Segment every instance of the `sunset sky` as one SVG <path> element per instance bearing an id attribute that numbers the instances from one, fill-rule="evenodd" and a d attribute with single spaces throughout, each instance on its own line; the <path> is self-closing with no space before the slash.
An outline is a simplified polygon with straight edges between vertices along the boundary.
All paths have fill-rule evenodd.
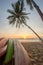
<path id="1" fill-rule="evenodd" d="M 5 38 L 9 37 L 7 38 L 11 37 L 9 38 L 13 37 L 11 38 L 18 37 L 16 38 L 21 37 L 26 37 L 31 38 L 32 37 L 36 37 L 36 35 L 29 29 L 25 26 L 24 27 L 22 26 L 21 25 L 20 29 L 15 27 L 15 24 L 14 26 L 10 25 L 9 24 L 9 20 L 6 18 L 10 15 L 7 11 L 8 9 L 12 9 L 11 4 L 12 3 L 14 3 L 18 0 L 0 0 L 0 37 L 7 37 Z M 33 28 L 32 29 L 38 33 L 39 35 L 39 36 L 43 37 L 43 22 L 40 17 L 36 10 L 35 9 L 35 8 L 31 11 L 29 7 L 29 5 L 28 7 L 25 1 L 26 12 L 32 13 L 27 16 L 29 16 L 29 20 L 26 21 L 29 26 Z M 40 8 L 43 13 L 43 0 L 34 0 L 38 5 Z"/>

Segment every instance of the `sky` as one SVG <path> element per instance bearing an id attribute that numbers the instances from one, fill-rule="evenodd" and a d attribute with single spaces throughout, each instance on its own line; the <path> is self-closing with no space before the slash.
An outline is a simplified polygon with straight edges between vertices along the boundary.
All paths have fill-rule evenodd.
<path id="1" fill-rule="evenodd" d="M 36 37 L 36 35 L 29 29 L 24 25 L 24 27 L 22 26 L 21 25 L 20 29 L 15 27 L 15 24 L 14 26 L 10 25 L 9 24 L 9 20 L 6 18 L 10 15 L 7 11 L 8 9 L 12 9 L 11 4 L 12 3 L 14 3 L 18 0 L 0 0 L 0 37 L 7 37 L 5 38 L 9 37 L 7 38 L 11 37 L 9 38 L 13 37 L 11 38 L 18 37 L 27 37 L 31 38 L 32 37 Z M 32 13 L 28 15 L 29 19 L 30 20 L 26 20 L 27 24 L 40 36 L 43 37 L 43 22 L 40 17 L 35 8 L 31 11 L 29 7 L 29 5 L 28 7 L 25 1 L 23 2 L 25 2 L 26 12 Z M 43 13 L 43 0 L 34 0 L 40 8 Z"/>

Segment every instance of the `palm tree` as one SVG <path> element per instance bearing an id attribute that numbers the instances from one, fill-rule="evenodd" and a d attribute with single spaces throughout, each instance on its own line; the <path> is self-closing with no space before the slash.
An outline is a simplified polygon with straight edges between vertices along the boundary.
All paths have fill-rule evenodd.
<path id="1" fill-rule="evenodd" d="M 21 1 L 17 1 L 16 4 L 12 4 L 13 10 L 9 10 L 8 8 L 8 12 L 11 13 L 10 17 L 9 15 L 7 19 L 9 19 L 9 24 L 13 24 L 12 25 L 16 24 L 17 25 L 15 26 L 20 28 L 20 25 L 24 24 L 25 25 L 38 37 L 41 41 L 43 41 L 40 37 L 31 27 L 26 24 L 26 19 L 28 19 L 28 16 L 26 15 L 30 14 L 23 11 L 24 9 L 24 4 L 23 0 Z"/>
<path id="2" fill-rule="evenodd" d="M 29 4 L 31 9 L 34 7 L 32 6 L 34 6 L 40 16 L 43 22 L 43 14 L 39 7 L 35 2 L 34 0 L 26 0 L 27 4 Z"/>

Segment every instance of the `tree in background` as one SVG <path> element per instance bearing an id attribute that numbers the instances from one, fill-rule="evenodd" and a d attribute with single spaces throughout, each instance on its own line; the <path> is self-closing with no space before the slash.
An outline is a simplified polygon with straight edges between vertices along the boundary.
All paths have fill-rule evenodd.
<path id="1" fill-rule="evenodd" d="M 33 7 L 34 5 L 34 7 L 37 11 L 43 22 L 43 14 L 39 7 L 35 2 L 34 0 L 26 0 L 27 4 L 30 5 L 30 9 L 34 8 Z"/>
<path id="2" fill-rule="evenodd" d="M 25 25 L 38 37 L 41 41 L 43 41 L 40 37 L 31 27 L 26 24 L 26 19 L 29 19 L 27 15 L 30 14 L 25 12 L 24 11 L 24 4 L 23 0 L 19 1 L 18 1 L 14 4 L 12 4 L 13 10 L 9 10 L 8 8 L 8 12 L 11 13 L 11 16 L 8 16 L 9 22 L 9 24 L 13 24 L 12 25 L 16 24 L 17 25 L 15 26 L 20 28 L 20 25 L 24 24 Z"/>

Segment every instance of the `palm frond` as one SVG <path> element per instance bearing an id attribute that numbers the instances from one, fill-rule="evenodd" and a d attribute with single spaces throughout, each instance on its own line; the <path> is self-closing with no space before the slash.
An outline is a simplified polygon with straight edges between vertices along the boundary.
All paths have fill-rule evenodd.
<path id="1" fill-rule="evenodd" d="M 10 20 L 9 23 L 10 24 L 14 25 L 16 20 L 16 18 L 12 18 L 11 22 Z"/>
<path id="2" fill-rule="evenodd" d="M 15 18 L 12 24 L 13 26 L 16 22 L 16 19 Z"/>
<path id="3" fill-rule="evenodd" d="M 26 0 L 27 4 L 30 5 L 30 9 L 32 10 L 33 9 L 32 0 Z"/>
<path id="4" fill-rule="evenodd" d="M 13 16 L 8 16 L 7 19 L 13 18 L 15 16 L 11 15 Z"/>
<path id="5" fill-rule="evenodd" d="M 26 23 L 26 19 L 22 17 L 21 20 L 22 24 Z"/>
<path id="6" fill-rule="evenodd" d="M 21 15 L 27 15 L 31 13 L 21 12 Z"/>
<path id="7" fill-rule="evenodd" d="M 16 22 L 16 27 L 19 27 L 20 29 L 20 25 L 24 22 L 25 22 L 26 19 L 29 19 L 27 15 L 31 13 L 29 13 L 23 12 L 24 5 L 23 2 L 24 4 L 23 0 L 21 2 L 19 1 L 16 2 L 15 5 L 12 3 L 13 10 L 9 10 L 8 8 L 8 12 L 11 13 L 11 16 L 8 16 L 9 21 L 10 19 L 9 24 L 10 24 L 14 25 Z"/>
<path id="8" fill-rule="evenodd" d="M 21 6 L 20 11 L 21 13 L 24 9 L 24 0 L 21 0 Z"/>
<path id="9" fill-rule="evenodd" d="M 24 17 L 22 18 L 29 19 L 29 17 L 27 16 L 21 16 Z"/>
<path id="10" fill-rule="evenodd" d="M 11 4 L 14 10 L 15 10 L 15 4 L 11 3 L 13 4 Z"/>
<path id="11" fill-rule="evenodd" d="M 23 15 L 21 18 L 21 22 L 22 24 L 25 20 L 25 17 Z"/>
<path id="12" fill-rule="evenodd" d="M 19 23 L 19 19 L 17 19 L 16 24 L 16 28 L 17 28 Z"/>
<path id="13" fill-rule="evenodd" d="M 9 10 L 9 8 L 7 11 L 12 14 L 16 15 L 14 11 L 13 10 Z"/>
<path id="14" fill-rule="evenodd" d="M 22 26 L 22 21 L 19 20 L 18 28 L 20 28 L 21 24 Z"/>
<path id="15" fill-rule="evenodd" d="M 18 27 L 19 29 L 21 25 L 19 21 Z"/>
<path id="16" fill-rule="evenodd" d="M 15 12 L 18 13 L 20 12 L 20 8 L 19 10 L 20 6 L 20 2 L 18 0 L 15 5 Z"/>
<path id="17" fill-rule="evenodd" d="M 22 12 L 17 15 L 19 15 L 23 16 L 24 14 L 24 16 L 29 14 L 31 13 Z"/>

